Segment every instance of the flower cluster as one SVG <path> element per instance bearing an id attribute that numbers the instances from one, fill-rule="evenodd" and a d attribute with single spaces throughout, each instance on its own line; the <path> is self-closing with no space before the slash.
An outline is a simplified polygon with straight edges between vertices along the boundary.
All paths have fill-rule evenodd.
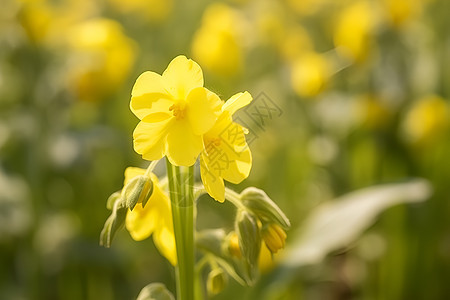
<path id="1" fill-rule="evenodd" d="M 132 90 L 130 109 L 140 120 L 133 133 L 134 149 L 143 159 L 152 161 L 147 169 L 130 167 L 125 170 L 125 181 L 122 190 L 113 194 L 108 201 L 108 206 L 112 211 L 101 233 L 101 244 L 108 247 L 116 231 L 124 224 L 133 239 L 139 241 L 152 236 L 157 249 L 179 270 L 178 279 L 180 299 L 192 299 L 192 277 L 195 258 L 194 245 L 207 252 L 203 263 L 199 262 L 199 269 L 208 264 L 210 269 L 205 288 L 210 295 L 218 294 L 225 286 L 229 274 L 240 283 L 250 285 L 254 283 L 259 273 L 258 263 L 262 246 L 271 256 L 285 246 L 286 231 L 290 226 L 289 220 L 264 191 L 254 188 L 248 188 L 239 194 L 225 187 L 224 180 L 237 184 L 248 177 L 252 164 L 252 156 L 245 137 L 248 130 L 233 120 L 233 115 L 240 109 L 251 103 L 253 97 L 247 92 L 239 92 L 225 102 L 217 95 L 203 86 L 203 73 L 198 64 L 184 56 L 177 56 L 161 75 L 148 70 L 139 76 Z M 199 232 L 195 234 L 194 191 L 194 164 L 199 160 L 201 178 L 204 188 L 199 188 L 195 196 L 206 193 L 219 202 L 230 201 L 237 209 L 233 231 L 227 236 L 223 233 L 209 235 Z M 152 171 L 158 160 L 167 157 L 167 177 L 170 198 Z M 148 286 L 142 293 L 157 293 L 161 286 Z"/>

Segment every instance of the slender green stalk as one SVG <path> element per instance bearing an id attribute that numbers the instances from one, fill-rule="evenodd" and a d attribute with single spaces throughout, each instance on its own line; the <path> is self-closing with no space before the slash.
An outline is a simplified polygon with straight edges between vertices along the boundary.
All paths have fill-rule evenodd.
<path id="1" fill-rule="evenodd" d="M 189 167 L 180 167 L 172 165 L 167 159 L 167 171 L 173 219 L 174 230 L 176 242 L 177 256 L 176 278 L 177 290 L 177 300 L 194 300 L 194 196 L 193 192 L 194 182 L 193 166 Z"/>

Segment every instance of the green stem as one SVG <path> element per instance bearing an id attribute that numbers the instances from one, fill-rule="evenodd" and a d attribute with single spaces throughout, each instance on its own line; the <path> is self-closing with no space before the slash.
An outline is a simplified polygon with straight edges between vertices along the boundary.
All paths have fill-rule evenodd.
<path id="1" fill-rule="evenodd" d="M 240 195 L 236 192 L 226 187 L 225 188 L 225 198 L 234 205 L 238 208 L 245 210 L 246 208 L 242 203 L 240 199 Z"/>
<path id="2" fill-rule="evenodd" d="M 167 159 L 167 171 L 172 211 L 174 230 L 176 242 L 177 256 L 176 278 L 177 292 L 177 300 L 194 300 L 194 196 L 193 192 L 194 180 L 194 170 L 193 166 L 189 167 L 180 167 L 172 165 Z"/>

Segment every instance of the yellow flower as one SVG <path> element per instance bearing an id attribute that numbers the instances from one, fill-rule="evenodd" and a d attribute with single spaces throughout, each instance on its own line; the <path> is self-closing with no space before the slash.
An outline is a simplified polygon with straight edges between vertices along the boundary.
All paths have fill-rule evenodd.
<path id="1" fill-rule="evenodd" d="M 128 210 L 125 223 L 127 229 L 134 240 L 139 241 L 146 239 L 153 234 L 153 240 L 160 253 L 169 260 L 172 265 L 177 265 L 176 247 L 172 220 L 172 216 L 169 198 L 158 185 L 158 178 L 152 173 L 150 175 L 153 182 L 153 193 L 144 208 L 141 202 L 137 204 L 132 211 Z M 125 185 L 132 179 L 137 176 L 145 174 L 145 169 L 130 167 L 125 170 Z"/>
<path id="2" fill-rule="evenodd" d="M 430 144 L 430 142 L 435 141 L 448 130 L 450 123 L 450 110 L 446 100 L 436 95 L 428 95 L 415 102 L 408 112 L 403 124 L 403 130 L 408 140 L 413 143 L 425 145 Z"/>
<path id="3" fill-rule="evenodd" d="M 210 91 L 203 87 L 203 73 L 198 64 L 184 56 L 177 56 L 169 65 L 162 75 L 148 71 L 140 75 L 133 88 L 130 106 L 131 110 L 141 121 L 137 126 L 133 134 L 135 151 L 147 160 L 157 160 L 166 155 L 171 163 L 178 166 L 192 166 L 203 148 L 202 135 L 212 128 L 218 117 L 222 103 L 219 97 Z"/>
<path id="4" fill-rule="evenodd" d="M 227 5 L 216 3 L 208 7 L 203 17 L 202 25 L 195 34 L 192 44 L 192 52 L 194 57 L 200 64 L 213 73 L 223 76 L 233 76 L 241 71 L 243 62 L 242 46 L 239 39 L 240 31 L 245 26 L 241 25 L 242 21 L 238 13 Z"/>
<path id="5" fill-rule="evenodd" d="M 339 16 L 336 26 L 336 30 L 334 34 L 334 42 L 340 53 L 346 58 L 357 61 L 361 61 L 365 59 L 369 51 L 369 45 L 375 28 L 378 21 L 371 2 L 365 1 L 358 1 L 345 8 Z"/>
<path id="6" fill-rule="evenodd" d="M 203 142 L 205 149 L 201 152 L 200 161 L 201 177 L 205 188 L 211 197 L 220 202 L 225 201 L 225 194 L 224 179 L 232 183 L 237 184 L 248 177 L 252 163 L 252 158 L 250 150 L 245 140 L 245 131 L 243 127 L 232 120 L 232 115 L 239 109 L 247 105 L 252 101 L 252 96 L 247 92 L 233 95 L 222 107 L 221 113 L 217 121 L 211 129 L 203 135 Z"/>
<path id="7" fill-rule="evenodd" d="M 73 89 L 81 100 L 94 101 L 100 100 L 106 96 L 114 92 L 124 81 L 127 77 L 135 60 L 136 47 L 134 41 L 128 38 L 123 32 L 122 26 L 118 23 L 112 20 L 101 18 L 81 22 L 68 29 L 66 38 L 69 49 L 69 69 L 67 73 L 70 88 Z"/>
<path id="8" fill-rule="evenodd" d="M 315 96 L 321 92 L 327 83 L 331 73 L 331 67 L 328 61 L 321 55 L 314 52 L 309 52 L 300 55 L 292 65 L 291 74 L 291 83 L 294 90 L 300 97 L 311 97 Z"/>
<path id="9" fill-rule="evenodd" d="M 233 257 L 240 258 L 242 257 L 242 255 L 239 244 L 239 240 L 238 236 L 236 232 L 232 232 L 229 237 L 228 244 L 229 242 L 228 247 L 229 252 Z"/>
<path id="10" fill-rule="evenodd" d="M 125 14 L 134 14 L 139 17 L 143 18 L 144 20 L 156 23 L 160 23 L 166 20 L 169 16 L 173 9 L 173 0 L 130 0 L 125 1 L 119 0 L 109 0 L 112 6 L 117 10 Z"/>
<path id="11" fill-rule="evenodd" d="M 410 20 L 413 20 L 419 17 L 423 9 L 424 3 L 427 1 L 419 0 L 383 0 L 382 3 L 383 8 L 385 9 L 388 16 L 390 22 L 395 26 L 400 26 Z"/>

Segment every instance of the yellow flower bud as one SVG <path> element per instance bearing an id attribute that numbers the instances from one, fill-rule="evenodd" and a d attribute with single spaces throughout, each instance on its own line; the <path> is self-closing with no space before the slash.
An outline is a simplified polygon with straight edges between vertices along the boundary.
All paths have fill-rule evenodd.
<path id="1" fill-rule="evenodd" d="M 278 224 L 272 223 L 268 225 L 263 227 L 262 232 L 262 236 L 265 243 L 268 249 L 273 253 L 277 253 L 279 249 L 280 249 L 284 248 L 285 244 L 286 237 L 287 237 L 286 233 Z"/>
<path id="2" fill-rule="evenodd" d="M 229 241 L 228 249 L 230 253 L 233 257 L 240 258 L 242 257 L 242 255 L 239 244 L 239 240 L 237 234 L 234 232 L 230 234 Z"/>
<path id="3" fill-rule="evenodd" d="M 228 279 L 227 275 L 220 267 L 214 269 L 208 274 L 207 283 L 207 290 L 209 295 L 216 295 L 222 291 L 225 287 L 227 285 Z"/>

